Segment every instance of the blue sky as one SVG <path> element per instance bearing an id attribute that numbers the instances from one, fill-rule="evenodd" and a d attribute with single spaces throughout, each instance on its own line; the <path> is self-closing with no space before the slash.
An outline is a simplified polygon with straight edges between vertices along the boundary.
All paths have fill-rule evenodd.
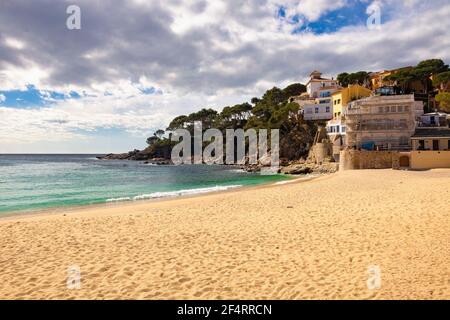
<path id="1" fill-rule="evenodd" d="M 70 30 L 65 26 L 67 1 L 41 0 L 16 0 L 0 6 L 0 153 L 14 152 L 75 153 L 96 152 L 100 153 L 121 152 L 145 147 L 145 138 L 156 130 L 165 127 L 176 116 L 193 112 L 205 107 L 212 107 L 219 111 L 225 106 L 245 102 L 274 86 L 283 87 L 295 82 L 306 82 L 310 72 L 317 69 L 323 72 L 324 76 L 335 77 L 339 72 L 374 71 L 416 64 L 423 59 L 439 58 L 450 64 L 450 3 L 446 0 L 418 1 L 372 0 L 167 0 L 163 2 L 132 0 L 102 0 L 101 5 L 90 0 L 76 0 L 81 9 L 81 30 Z M 367 28 L 367 7 L 380 4 L 382 28 L 374 31 Z"/>
<path id="2" fill-rule="evenodd" d="M 30 83 L 25 89 L 5 90 L 0 90 L 0 106 L 16 108 L 37 108 L 45 106 L 50 106 L 55 103 L 72 99 L 78 99 L 82 97 L 95 97 L 95 95 L 90 94 L 85 91 L 79 93 L 75 91 L 69 91 L 68 93 L 64 93 L 48 90 L 40 90 Z M 152 87 L 144 88 L 139 88 L 140 94 L 147 95 L 162 94 L 162 90 Z M 104 92 L 105 97 L 113 94 L 112 93 Z"/>
<path id="3" fill-rule="evenodd" d="M 317 20 L 313 21 L 308 20 L 308 18 L 301 14 L 297 14 L 291 17 L 286 17 L 286 8 L 280 5 L 277 15 L 280 19 L 286 20 L 288 23 L 297 24 L 302 21 L 302 25 L 294 29 L 293 33 L 311 32 L 315 34 L 320 34 L 337 32 L 344 27 L 351 26 L 361 26 L 365 25 L 368 17 L 366 13 L 367 7 L 367 3 L 356 0 L 349 0 L 347 5 L 343 7 L 326 13 Z M 382 18 L 387 19 L 387 15 Z"/>
<path id="4" fill-rule="evenodd" d="M 35 108 L 48 105 L 53 103 L 57 101 L 69 99 L 77 99 L 81 97 L 77 92 L 73 91 L 66 94 L 58 92 L 45 90 L 38 90 L 35 86 L 30 84 L 31 85 L 27 85 L 25 90 L 19 89 L 4 91 L 0 90 L 0 96 L 2 97 L 0 102 L 0 106 L 19 108 Z"/>

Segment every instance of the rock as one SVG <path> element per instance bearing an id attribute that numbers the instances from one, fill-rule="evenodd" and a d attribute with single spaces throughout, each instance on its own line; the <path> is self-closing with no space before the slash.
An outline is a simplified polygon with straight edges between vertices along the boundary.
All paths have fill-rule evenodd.
<path id="1" fill-rule="evenodd" d="M 285 174 L 298 175 L 304 174 L 319 173 L 319 174 L 334 173 L 338 171 L 338 163 L 328 162 L 321 164 L 316 164 L 312 162 L 304 161 L 299 161 L 302 163 L 294 163 L 288 166 L 282 168 L 281 172 Z"/>
<path id="2" fill-rule="evenodd" d="M 285 174 L 296 175 L 304 174 L 308 174 L 313 173 L 313 169 L 311 167 L 303 165 L 293 165 L 289 166 L 282 168 L 281 172 Z"/>
<path id="3" fill-rule="evenodd" d="M 108 154 L 104 156 L 97 157 L 97 159 L 104 160 L 125 160 L 142 161 L 146 164 L 152 163 L 159 164 L 163 165 L 172 164 L 171 160 L 161 157 L 154 157 L 154 153 L 146 149 L 141 151 L 136 149 L 127 153 L 115 154 Z"/>

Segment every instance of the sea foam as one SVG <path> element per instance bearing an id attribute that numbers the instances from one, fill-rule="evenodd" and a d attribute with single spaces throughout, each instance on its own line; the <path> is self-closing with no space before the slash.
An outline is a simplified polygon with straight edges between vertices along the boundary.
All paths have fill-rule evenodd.
<path id="1" fill-rule="evenodd" d="M 111 198 L 106 200 L 106 202 L 112 202 L 133 201 L 144 200 L 162 198 L 175 197 L 187 195 L 192 195 L 205 193 L 219 191 L 223 191 L 234 188 L 242 187 L 242 185 L 229 185 L 227 186 L 218 186 L 202 188 L 187 189 L 174 191 L 161 192 L 157 192 L 146 194 L 138 195 L 133 197 L 129 197 Z"/>

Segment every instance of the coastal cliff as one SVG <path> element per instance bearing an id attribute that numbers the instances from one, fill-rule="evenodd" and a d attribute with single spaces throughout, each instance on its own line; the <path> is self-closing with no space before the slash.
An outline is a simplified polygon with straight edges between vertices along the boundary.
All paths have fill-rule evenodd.
<path id="1" fill-rule="evenodd" d="M 172 142 L 169 137 L 171 133 L 178 129 L 183 129 L 189 131 L 193 135 L 196 123 L 201 123 L 203 132 L 212 128 L 220 130 L 224 136 L 228 129 L 239 129 L 246 130 L 253 129 L 257 131 L 264 129 L 268 130 L 279 129 L 279 151 L 281 172 L 289 174 L 303 174 L 315 172 L 336 172 L 336 164 L 323 164 L 324 161 L 316 161 L 311 156 L 311 149 L 315 142 L 318 129 L 323 123 L 312 121 L 305 121 L 301 113 L 301 106 L 291 101 L 290 97 L 300 95 L 307 90 L 303 84 L 297 83 L 281 89 L 275 87 L 269 90 L 260 98 L 253 98 L 250 103 L 246 102 L 232 106 L 225 106 L 220 113 L 211 108 L 204 108 L 188 115 L 181 115 L 174 118 L 165 130 L 158 130 L 151 136 L 147 140 L 148 147 L 143 150 L 134 150 L 127 153 L 117 154 L 110 154 L 98 158 L 104 160 L 127 160 L 142 161 L 159 164 L 171 164 L 170 158 L 172 149 L 176 142 Z M 270 165 L 261 160 L 257 165 L 246 164 L 240 167 L 244 170 L 251 172 L 258 172 L 264 167 Z M 203 148 L 209 143 L 205 142 Z"/>

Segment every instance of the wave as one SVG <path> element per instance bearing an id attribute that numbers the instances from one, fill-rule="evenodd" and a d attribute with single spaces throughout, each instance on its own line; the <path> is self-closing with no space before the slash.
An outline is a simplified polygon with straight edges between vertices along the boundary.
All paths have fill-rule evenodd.
<path id="1" fill-rule="evenodd" d="M 318 177 L 320 175 L 312 174 L 308 174 L 303 177 L 299 178 L 297 178 L 285 181 L 282 181 L 274 183 L 274 185 L 281 185 L 293 183 L 300 181 L 310 180 L 310 179 Z"/>
<path id="2" fill-rule="evenodd" d="M 188 195 L 192 195 L 206 193 L 218 191 L 223 191 L 234 188 L 242 187 L 242 185 L 229 185 L 227 186 L 219 186 L 202 188 L 188 189 L 174 191 L 160 192 L 154 192 L 154 193 L 138 195 L 133 197 L 129 197 L 111 198 L 106 200 L 106 202 L 114 202 L 133 201 L 153 199 L 162 198 L 175 197 Z"/>
<path id="3" fill-rule="evenodd" d="M 104 200 L 107 202 L 115 202 L 130 201 L 133 199 L 129 197 L 121 197 L 119 198 L 112 198 Z"/>

